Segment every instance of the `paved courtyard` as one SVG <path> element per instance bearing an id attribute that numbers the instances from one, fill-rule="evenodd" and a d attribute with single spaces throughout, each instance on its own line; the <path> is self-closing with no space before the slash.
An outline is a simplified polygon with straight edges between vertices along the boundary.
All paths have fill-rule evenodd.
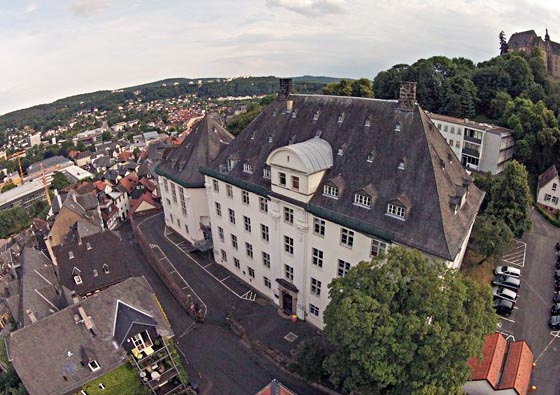
<path id="1" fill-rule="evenodd" d="M 537 365 L 533 372 L 532 384 L 537 385 L 537 394 L 560 395 L 560 341 L 558 331 L 551 331 L 548 326 L 552 301 L 555 264 L 555 243 L 560 240 L 560 230 L 549 224 L 537 211 L 532 210 L 533 230 L 525 234 L 521 241 L 516 241 L 515 246 L 504 255 L 502 264 L 515 266 L 521 268 L 521 288 L 519 294 L 519 298 L 514 311 L 510 317 L 500 319 L 499 330 L 510 340 L 526 340 L 533 351 Z"/>

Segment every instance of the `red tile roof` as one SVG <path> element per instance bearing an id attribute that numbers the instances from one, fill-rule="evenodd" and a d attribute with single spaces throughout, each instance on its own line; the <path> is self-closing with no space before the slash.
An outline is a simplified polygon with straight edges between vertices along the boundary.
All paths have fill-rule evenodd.
<path id="1" fill-rule="evenodd" d="M 100 180 L 94 182 L 95 187 L 100 191 L 103 191 L 107 186 L 107 184 Z"/>
<path id="2" fill-rule="evenodd" d="M 151 211 L 158 210 L 161 208 L 160 204 L 155 201 L 152 197 L 151 193 L 149 191 L 145 191 L 138 199 L 132 199 L 131 202 L 131 207 L 129 213 L 129 217 L 132 217 L 136 212 L 136 211 L 140 205 L 144 202 L 145 202 L 153 207 L 153 208 L 148 211 Z"/>
<path id="3" fill-rule="evenodd" d="M 141 178 L 139 182 L 140 184 L 144 185 L 144 187 L 150 191 L 152 191 L 156 188 L 155 187 L 154 183 L 147 179 L 145 176 Z"/>
<path id="4" fill-rule="evenodd" d="M 497 332 L 487 337 L 483 348 L 483 356 L 481 360 L 476 357 L 474 357 L 469 360 L 469 364 L 472 370 L 471 375 L 471 380 L 486 380 L 495 388 L 497 388 L 501 369 L 507 347 L 507 342 L 504 337 L 499 333 Z"/>
<path id="5" fill-rule="evenodd" d="M 125 177 L 120 180 L 120 185 L 129 193 L 131 193 L 134 189 L 138 183 L 138 178 L 136 174 L 135 173 L 131 173 Z"/>
<path id="6" fill-rule="evenodd" d="M 283 385 L 277 380 L 273 379 L 269 384 L 259 391 L 256 395 L 297 395 L 296 393 L 290 390 Z"/>
<path id="7" fill-rule="evenodd" d="M 526 395 L 528 390 L 533 365 L 533 354 L 526 342 L 522 341 L 518 341 L 510 344 L 500 382 L 499 389 L 508 389 L 512 388 L 516 390 L 519 395 Z"/>

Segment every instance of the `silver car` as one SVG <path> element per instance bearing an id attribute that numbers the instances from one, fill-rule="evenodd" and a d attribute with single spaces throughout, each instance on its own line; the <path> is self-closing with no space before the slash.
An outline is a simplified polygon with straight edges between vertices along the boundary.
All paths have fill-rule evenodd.
<path id="1" fill-rule="evenodd" d="M 494 288 L 493 286 L 493 297 L 495 298 L 499 298 L 509 300 L 513 302 L 516 302 L 518 295 L 515 291 L 502 287 L 495 286 Z"/>

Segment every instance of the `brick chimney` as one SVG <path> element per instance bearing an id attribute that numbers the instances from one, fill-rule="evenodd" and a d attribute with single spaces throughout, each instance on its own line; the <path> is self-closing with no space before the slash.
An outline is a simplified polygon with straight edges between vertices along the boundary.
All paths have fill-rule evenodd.
<path id="1" fill-rule="evenodd" d="M 416 82 L 401 81 L 400 84 L 399 98 L 398 101 L 399 109 L 409 111 L 413 110 L 414 106 L 416 102 Z"/>
<path id="2" fill-rule="evenodd" d="M 279 84 L 278 99 L 282 100 L 286 100 L 292 92 L 292 79 L 290 78 L 282 78 L 279 80 Z"/>

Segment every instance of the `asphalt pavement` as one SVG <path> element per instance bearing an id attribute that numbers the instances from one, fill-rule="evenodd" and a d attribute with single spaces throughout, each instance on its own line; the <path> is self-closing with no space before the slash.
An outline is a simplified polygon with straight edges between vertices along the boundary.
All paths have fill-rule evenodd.
<path id="1" fill-rule="evenodd" d="M 192 289 L 196 291 L 207 307 L 207 313 L 203 324 L 195 324 L 189 316 L 174 298 L 150 266 L 137 243 L 129 225 L 123 226 L 120 230 L 124 238 L 128 240 L 132 252 L 136 259 L 135 274 L 145 276 L 154 289 L 171 323 L 179 349 L 184 359 L 187 371 L 192 380 L 200 386 L 200 394 L 211 395 L 246 395 L 255 394 L 274 378 L 301 395 L 322 395 L 322 392 L 287 373 L 251 347 L 248 342 L 239 338 L 226 326 L 226 316 L 241 314 L 255 317 L 255 323 L 259 324 L 259 311 L 269 312 L 271 307 L 254 301 L 245 300 L 231 294 L 219 283 L 187 259 L 185 255 L 165 238 L 163 232 L 163 217 L 157 215 L 148 219 L 142 229 L 147 236 L 158 246 L 171 262 L 181 263 L 181 273 Z"/>
<path id="2" fill-rule="evenodd" d="M 533 351 L 536 363 L 532 377 L 531 384 L 537 387 L 536 394 L 551 395 L 560 395 L 560 346 L 559 331 L 553 331 L 549 329 L 548 324 L 552 303 L 555 263 L 555 243 L 560 240 L 560 230 L 549 223 L 536 210 L 532 211 L 533 228 L 532 232 L 527 232 L 511 251 L 505 255 L 503 264 L 515 266 L 521 269 L 521 286 L 516 308 L 510 317 L 500 319 L 499 329 L 509 341 L 525 340 Z M 525 249 L 522 243 L 526 243 Z"/>

